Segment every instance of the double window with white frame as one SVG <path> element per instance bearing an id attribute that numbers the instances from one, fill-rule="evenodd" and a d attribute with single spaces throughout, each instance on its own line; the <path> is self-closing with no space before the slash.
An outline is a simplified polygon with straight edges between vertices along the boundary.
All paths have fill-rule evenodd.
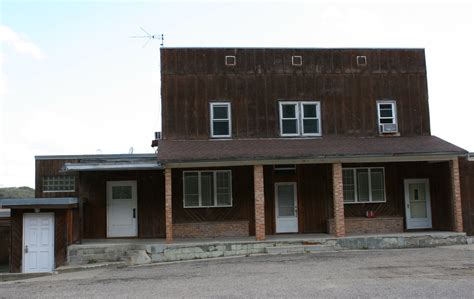
<path id="1" fill-rule="evenodd" d="M 320 101 L 280 101 L 279 104 L 280 128 L 280 135 L 285 137 L 298 136 L 321 136 L 321 126 L 320 105 Z"/>
<path id="2" fill-rule="evenodd" d="M 384 168 L 380 167 L 373 167 L 371 168 L 343 168 L 343 191 L 344 203 L 366 203 L 385 202 L 385 187 Z"/>
<path id="3" fill-rule="evenodd" d="M 378 100 L 377 103 L 378 121 L 379 129 L 381 133 L 394 133 L 398 132 L 397 116 L 396 103 L 394 100 Z"/>
<path id="4" fill-rule="evenodd" d="M 232 207 L 232 195 L 231 170 L 223 170 L 209 171 L 183 171 L 183 204 L 184 208 L 194 208 L 227 207 Z"/>
<path id="5" fill-rule="evenodd" d="M 227 138 L 231 137 L 231 104 L 228 102 L 214 102 L 210 104 L 210 122 L 211 138 Z"/>

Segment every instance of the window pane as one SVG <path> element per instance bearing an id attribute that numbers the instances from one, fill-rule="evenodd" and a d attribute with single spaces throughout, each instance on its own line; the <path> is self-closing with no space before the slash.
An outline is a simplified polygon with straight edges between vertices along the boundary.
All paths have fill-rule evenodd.
<path id="1" fill-rule="evenodd" d="M 216 136 L 228 136 L 229 134 L 229 122 L 227 121 L 214 121 L 213 124 L 213 135 Z"/>
<path id="2" fill-rule="evenodd" d="M 358 197 L 358 201 L 361 202 L 368 202 L 369 200 L 369 184 L 368 173 L 368 169 L 358 169 L 357 172 L 357 181 Z"/>
<path id="3" fill-rule="evenodd" d="M 282 107 L 282 114 L 283 118 L 296 118 L 296 104 L 284 104 L 280 107 Z"/>
<path id="4" fill-rule="evenodd" d="M 184 176 L 184 192 L 185 206 L 197 206 L 199 205 L 198 182 L 198 173 L 185 173 Z"/>
<path id="5" fill-rule="evenodd" d="M 381 169 L 371 169 L 371 177 L 372 197 L 372 201 L 384 201 L 384 179 L 383 170 Z"/>
<path id="6" fill-rule="evenodd" d="M 316 104 L 303 104 L 303 111 L 304 117 L 317 117 L 317 115 Z"/>
<path id="7" fill-rule="evenodd" d="M 315 134 L 319 133 L 319 127 L 318 120 L 316 119 L 304 119 L 303 121 L 303 125 L 304 133 L 307 134 Z"/>
<path id="8" fill-rule="evenodd" d="M 381 110 L 384 109 L 386 109 L 391 110 L 392 108 L 392 104 L 380 104 L 379 107 Z"/>
<path id="9" fill-rule="evenodd" d="M 392 117 L 393 115 L 392 116 L 392 112 L 391 108 L 390 110 L 381 109 L 383 110 L 380 110 L 380 116 L 383 117 Z"/>
<path id="10" fill-rule="evenodd" d="M 380 119 L 380 123 L 383 124 L 387 123 L 390 124 L 394 123 L 393 118 L 382 118 L 384 119 Z"/>
<path id="11" fill-rule="evenodd" d="M 214 119 L 228 119 L 228 107 L 226 104 L 225 106 L 219 105 L 214 105 L 213 108 L 213 115 Z"/>
<path id="12" fill-rule="evenodd" d="M 131 199 L 132 197 L 132 187 L 130 186 L 112 186 L 112 199 Z"/>
<path id="13" fill-rule="evenodd" d="M 222 206 L 226 206 L 231 205 L 231 190 L 230 173 L 228 172 L 216 172 L 216 178 L 217 200 L 217 204 Z"/>
<path id="14" fill-rule="evenodd" d="M 280 185 L 277 187 L 278 205 L 278 216 L 295 216 L 295 209 L 294 190 L 294 186 L 292 185 Z"/>
<path id="15" fill-rule="evenodd" d="M 282 133 L 285 134 L 296 134 L 298 133 L 297 126 L 297 120 L 282 120 Z"/>
<path id="16" fill-rule="evenodd" d="M 201 175 L 201 205 L 204 206 L 214 206 L 214 196 L 213 191 L 214 193 L 213 182 L 213 173 L 211 172 L 202 172 Z"/>
<path id="17" fill-rule="evenodd" d="M 355 190 L 354 173 L 352 169 L 347 169 L 343 170 L 343 190 L 344 202 L 355 202 Z"/>

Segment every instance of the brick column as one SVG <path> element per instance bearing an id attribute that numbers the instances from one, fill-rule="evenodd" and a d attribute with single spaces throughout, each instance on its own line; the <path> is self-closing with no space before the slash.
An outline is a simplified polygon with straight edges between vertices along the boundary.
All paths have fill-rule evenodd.
<path id="1" fill-rule="evenodd" d="M 255 212 L 255 233 L 257 241 L 265 240 L 265 223 L 264 190 L 263 165 L 254 165 L 254 190 Z"/>
<path id="2" fill-rule="evenodd" d="M 454 223 L 453 222 L 455 232 L 463 232 L 463 223 L 462 214 L 461 195 L 460 183 L 459 168 L 459 163 L 457 158 L 450 161 L 450 169 L 451 187 L 452 193 L 451 197 Z"/>
<path id="3" fill-rule="evenodd" d="M 332 165 L 333 181 L 333 201 L 334 211 L 335 233 L 335 237 L 341 237 L 345 236 L 345 226 L 344 213 L 343 190 L 342 167 L 341 163 L 335 163 Z"/>
<path id="4" fill-rule="evenodd" d="M 172 211 L 172 170 L 166 167 L 165 172 L 165 219 L 166 239 L 166 243 L 172 243 L 173 239 L 173 234 Z"/>

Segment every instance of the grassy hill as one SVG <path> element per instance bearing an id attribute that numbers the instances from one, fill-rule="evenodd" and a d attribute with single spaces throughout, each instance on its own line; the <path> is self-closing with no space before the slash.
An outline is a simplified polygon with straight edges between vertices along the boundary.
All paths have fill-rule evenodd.
<path id="1" fill-rule="evenodd" d="M 22 187 L 12 187 L 0 188 L 0 198 L 34 198 L 35 196 L 35 190 L 29 187 L 24 186 Z"/>

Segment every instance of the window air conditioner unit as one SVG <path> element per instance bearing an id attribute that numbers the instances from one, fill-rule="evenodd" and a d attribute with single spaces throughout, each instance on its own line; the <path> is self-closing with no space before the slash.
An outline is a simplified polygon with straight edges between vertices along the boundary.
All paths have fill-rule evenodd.
<path id="1" fill-rule="evenodd" d="M 380 125 L 381 131 L 381 133 L 396 133 L 398 132 L 398 128 L 397 124 L 393 124 L 385 123 L 387 124 L 382 124 Z"/>

